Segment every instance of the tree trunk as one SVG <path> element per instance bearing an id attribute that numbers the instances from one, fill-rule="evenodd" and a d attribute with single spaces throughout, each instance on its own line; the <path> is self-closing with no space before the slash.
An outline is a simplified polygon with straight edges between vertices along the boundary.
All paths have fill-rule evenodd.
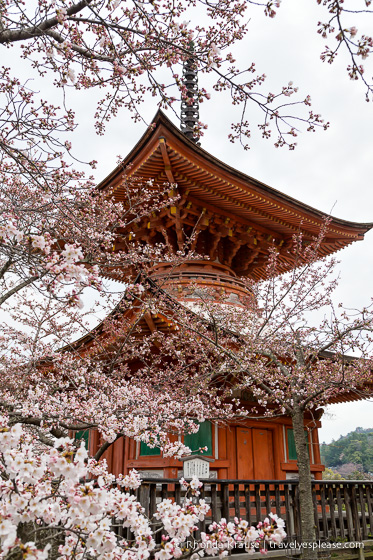
<path id="1" fill-rule="evenodd" d="M 33 522 L 25 522 L 19 524 L 17 528 L 17 536 L 21 543 L 25 544 L 33 541 L 38 549 L 43 550 L 48 542 L 51 546 L 48 552 L 48 560 L 55 560 L 61 555 L 58 551 L 60 545 L 62 545 L 64 541 L 63 536 L 63 532 L 55 528 L 50 528 L 47 526 L 37 525 Z M 24 552 L 19 548 L 14 549 L 5 558 L 5 560 L 22 560 L 24 557 Z"/>
<path id="2" fill-rule="evenodd" d="M 299 473 L 299 494 L 301 526 L 301 541 L 304 545 L 302 557 L 309 559 L 317 559 L 317 551 L 313 549 L 312 544 L 316 539 L 314 520 L 313 502 L 312 495 L 312 483 L 310 465 L 310 458 L 308 440 L 305 435 L 304 422 L 304 412 L 295 404 L 294 410 L 292 416 L 292 421 L 297 458 L 298 469 Z M 307 543 L 311 544 L 310 548 L 307 547 Z"/>

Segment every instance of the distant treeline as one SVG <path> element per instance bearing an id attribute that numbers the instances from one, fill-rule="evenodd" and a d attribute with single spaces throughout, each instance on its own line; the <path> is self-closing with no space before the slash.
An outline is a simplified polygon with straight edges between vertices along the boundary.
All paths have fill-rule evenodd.
<path id="1" fill-rule="evenodd" d="M 349 474 L 342 471 L 346 470 L 350 470 L 350 465 L 356 470 L 367 473 L 373 473 L 373 428 L 365 429 L 358 427 L 355 431 L 351 432 L 345 436 L 340 436 L 339 440 L 334 440 L 328 444 L 323 443 L 321 446 L 321 454 L 322 462 L 328 467 L 342 474 Z"/>

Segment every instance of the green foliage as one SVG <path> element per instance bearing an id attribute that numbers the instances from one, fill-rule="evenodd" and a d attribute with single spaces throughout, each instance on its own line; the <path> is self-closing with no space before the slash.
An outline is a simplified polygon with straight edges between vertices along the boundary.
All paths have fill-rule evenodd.
<path id="1" fill-rule="evenodd" d="M 344 479 L 339 473 L 334 471 L 330 468 L 326 467 L 326 468 L 322 475 L 323 480 L 344 480 Z"/>
<path id="2" fill-rule="evenodd" d="M 360 470 L 356 470 L 352 472 L 347 476 L 346 475 L 346 480 L 366 480 L 368 477 L 367 473 L 359 471 Z"/>
<path id="3" fill-rule="evenodd" d="M 373 428 L 367 429 L 357 428 L 345 436 L 340 436 L 339 439 L 328 444 L 323 443 L 321 446 L 321 452 L 322 462 L 328 467 L 338 467 L 350 463 L 358 464 L 362 465 L 364 473 L 373 473 Z"/>

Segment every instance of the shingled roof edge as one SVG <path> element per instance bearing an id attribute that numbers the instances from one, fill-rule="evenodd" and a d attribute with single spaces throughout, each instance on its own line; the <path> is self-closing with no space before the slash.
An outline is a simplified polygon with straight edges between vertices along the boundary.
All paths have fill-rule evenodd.
<path id="1" fill-rule="evenodd" d="M 223 162 L 187 138 L 172 122 L 163 112 L 159 109 L 153 118 L 151 124 L 129 153 L 119 165 L 106 177 L 97 185 L 97 189 L 102 190 L 130 164 L 145 145 L 149 138 L 153 136 L 160 125 L 164 126 L 191 150 L 225 172 L 237 177 L 239 180 L 250 183 L 264 193 L 273 197 L 301 211 L 313 214 L 317 218 L 322 219 L 330 217 L 335 225 L 359 230 L 363 234 L 367 233 L 373 226 L 373 222 L 353 222 L 336 217 L 312 207 L 279 191 L 272 187 L 234 168 Z"/>

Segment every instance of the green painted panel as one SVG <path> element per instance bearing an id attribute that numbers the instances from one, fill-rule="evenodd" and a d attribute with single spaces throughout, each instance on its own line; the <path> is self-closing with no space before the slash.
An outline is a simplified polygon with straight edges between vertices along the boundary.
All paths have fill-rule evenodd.
<path id="1" fill-rule="evenodd" d="M 212 424 L 208 421 L 204 421 L 206 422 L 201 423 L 198 433 L 194 434 L 185 434 L 184 439 L 184 444 L 190 448 L 194 454 L 199 454 L 208 456 L 212 456 Z M 197 451 L 201 447 L 207 447 L 207 451 L 203 452 Z"/>
<path id="2" fill-rule="evenodd" d="M 288 459 L 291 460 L 296 460 L 297 458 L 295 443 L 294 434 L 293 429 L 287 429 L 288 450 Z"/>
<path id="3" fill-rule="evenodd" d="M 293 429 L 288 428 L 287 430 L 288 450 L 288 459 L 291 460 L 297 460 L 297 456 L 296 451 L 295 442 Z M 308 435 L 306 429 L 305 431 L 305 437 L 308 444 Z M 308 447 L 308 452 L 309 450 L 309 445 Z"/>
<path id="4" fill-rule="evenodd" d="M 162 453 L 159 447 L 153 447 L 153 448 L 149 446 L 145 443 L 144 442 L 140 442 L 140 455 L 143 456 L 158 456 Z"/>
<path id="5" fill-rule="evenodd" d="M 83 441 L 84 441 L 85 448 L 88 450 L 89 448 L 89 430 L 87 429 L 85 430 L 81 430 L 76 432 L 75 435 L 75 440 L 80 442 Z"/>

